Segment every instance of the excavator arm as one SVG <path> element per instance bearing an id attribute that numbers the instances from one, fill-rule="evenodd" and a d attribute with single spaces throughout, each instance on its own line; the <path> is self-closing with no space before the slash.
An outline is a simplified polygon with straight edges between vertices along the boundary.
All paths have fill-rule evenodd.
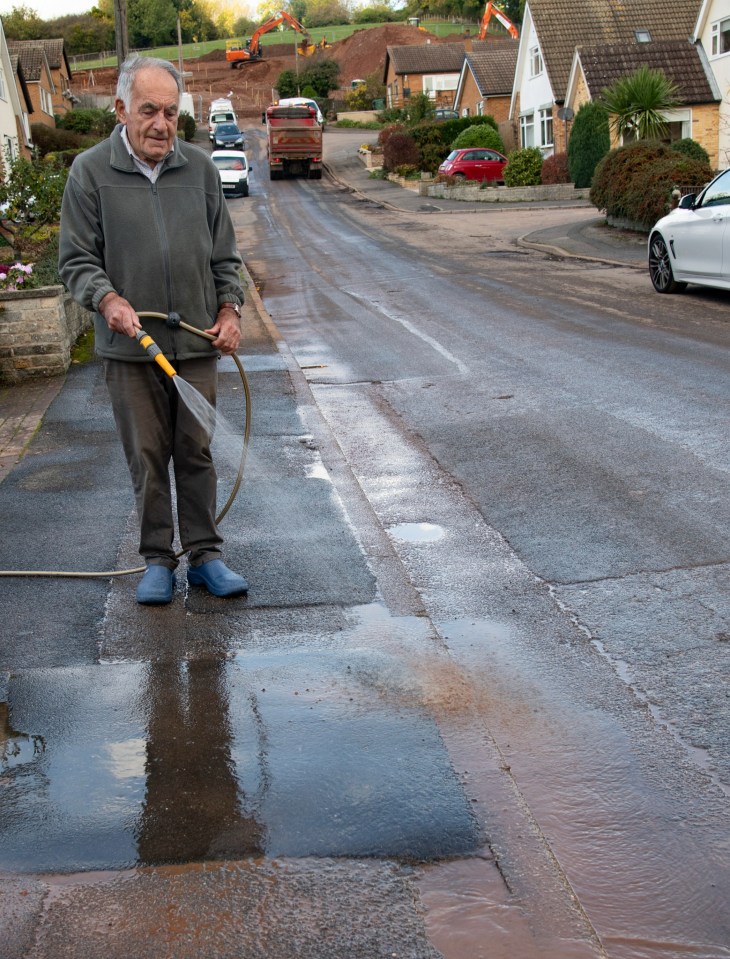
<path id="1" fill-rule="evenodd" d="M 227 46 L 226 58 L 234 68 L 240 64 L 262 58 L 260 38 L 283 23 L 287 23 L 291 28 L 302 35 L 302 40 L 299 46 L 299 50 L 302 55 L 309 55 L 317 49 L 304 27 L 290 14 L 284 9 L 259 26 L 244 46 L 240 44 Z"/>
<path id="2" fill-rule="evenodd" d="M 482 19 L 478 39 L 483 40 L 486 38 L 488 25 L 493 16 L 502 25 L 514 39 L 519 39 L 519 33 L 517 28 L 501 9 L 494 4 L 492 0 L 488 0 Z"/>

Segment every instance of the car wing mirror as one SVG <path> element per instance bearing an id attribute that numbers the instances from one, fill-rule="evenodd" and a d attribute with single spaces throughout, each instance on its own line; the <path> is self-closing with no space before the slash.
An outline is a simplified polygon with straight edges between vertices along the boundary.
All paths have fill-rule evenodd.
<path id="1" fill-rule="evenodd" d="M 697 195 L 693 193 L 682 196 L 678 204 L 678 208 L 683 209 L 692 209 Z"/>

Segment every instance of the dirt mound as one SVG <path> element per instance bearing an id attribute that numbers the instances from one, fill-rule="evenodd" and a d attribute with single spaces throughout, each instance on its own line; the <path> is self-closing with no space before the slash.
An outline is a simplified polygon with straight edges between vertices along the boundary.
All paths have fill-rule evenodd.
<path id="1" fill-rule="evenodd" d="M 418 28 L 402 24 L 393 23 L 377 27 L 358 30 L 346 38 L 333 44 L 326 52 L 329 57 L 339 63 L 341 87 L 348 88 L 351 80 L 365 77 L 377 70 L 382 72 L 385 65 L 386 50 L 388 46 L 395 46 L 424 44 L 428 42 L 440 42 L 439 38 Z"/>
<path id="2" fill-rule="evenodd" d="M 229 95 L 239 117 L 256 117 L 272 101 L 272 89 L 283 71 L 301 69 L 320 58 L 335 60 L 340 66 L 340 84 L 342 89 L 348 89 L 352 80 L 366 77 L 376 71 L 383 73 L 387 46 L 441 43 L 445 40 L 415 27 L 394 23 L 376 27 L 359 29 L 348 37 L 306 59 L 296 55 L 293 43 L 264 45 L 264 58 L 233 70 L 226 60 L 224 48 L 216 49 L 200 57 L 184 61 L 186 91 L 201 98 L 203 113 L 212 99 Z M 92 71 L 74 71 L 73 89 L 103 95 L 113 95 L 116 84 L 116 68 L 104 68 Z"/>
<path id="3" fill-rule="evenodd" d="M 226 51 L 222 48 L 217 48 L 198 58 L 198 61 L 202 62 L 219 61 L 226 61 Z"/>

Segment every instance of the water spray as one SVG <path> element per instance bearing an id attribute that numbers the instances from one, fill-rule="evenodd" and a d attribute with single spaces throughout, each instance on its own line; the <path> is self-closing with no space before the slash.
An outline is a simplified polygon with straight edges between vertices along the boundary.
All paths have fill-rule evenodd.
<path id="1" fill-rule="evenodd" d="M 229 510 L 237 495 L 242 481 L 250 437 L 251 421 L 251 394 L 247 376 L 238 356 L 232 353 L 232 358 L 237 367 L 244 388 L 245 404 L 245 420 L 242 450 L 237 473 L 232 490 L 225 505 L 216 517 L 216 525 L 220 522 Z M 45 577 L 68 578 L 108 578 L 141 573 L 145 573 L 146 565 L 129 569 L 99 572 L 87 571 L 16 570 L 0 570 L 0 577 Z M 135 335 L 140 345 L 148 354 L 175 383 L 179 393 L 189 395 L 181 388 L 183 383 L 191 391 L 200 396 L 195 389 L 180 376 L 164 355 L 159 347 L 148 333 L 141 329 Z M 214 335 L 184 322 L 176 312 L 167 313 L 143 311 L 136 316 L 162 320 L 168 327 L 184 329 L 210 341 L 216 339 Z M 184 549 L 175 554 L 177 559 L 184 554 Z M 213 422 L 208 430 L 212 435 Z"/>

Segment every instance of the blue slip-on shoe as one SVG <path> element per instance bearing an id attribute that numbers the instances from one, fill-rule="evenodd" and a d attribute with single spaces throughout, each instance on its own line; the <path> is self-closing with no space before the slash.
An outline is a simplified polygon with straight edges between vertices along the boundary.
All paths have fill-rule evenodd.
<path id="1" fill-rule="evenodd" d="M 233 572 L 220 559 L 214 559 L 197 566 L 189 568 L 187 574 L 188 584 L 196 586 L 205 586 L 210 593 L 218 597 L 230 597 L 244 594 L 248 592 L 248 583 L 243 577 Z"/>
<path id="2" fill-rule="evenodd" d="M 137 603 L 145 605 L 166 605 L 172 601 L 174 588 L 176 580 L 172 570 L 162 565 L 149 565 L 146 570 L 137 588 L 136 595 Z"/>

